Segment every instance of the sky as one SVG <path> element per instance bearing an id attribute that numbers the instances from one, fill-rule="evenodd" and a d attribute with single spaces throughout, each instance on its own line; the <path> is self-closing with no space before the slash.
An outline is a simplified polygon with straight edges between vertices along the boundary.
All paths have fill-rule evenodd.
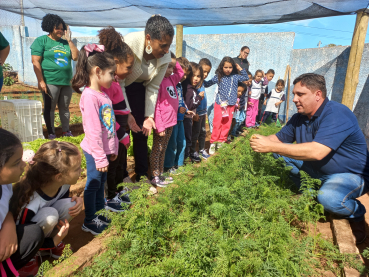
<path id="1" fill-rule="evenodd" d="M 189 34 L 219 34 L 242 33 L 254 33 L 277 32 L 295 32 L 294 49 L 314 48 L 318 47 L 319 40 L 321 43 L 321 47 L 331 44 L 341 45 L 345 46 L 350 45 L 355 24 L 356 15 L 346 15 L 344 16 L 339 16 L 288 22 L 289 23 L 269 24 L 251 24 L 233 25 L 217 26 L 195 27 L 184 27 L 184 35 Z M 74 37 L 83 36 L 95 36 L 100 28 L 86 27 L 71 27 Z M 124 35 L 130 32 L 138 31 L 144 29 L 134 28 L 118 28 L 116 29 Z M 369 43 L 369 27 L 366 38 L 366 43 Z"/>

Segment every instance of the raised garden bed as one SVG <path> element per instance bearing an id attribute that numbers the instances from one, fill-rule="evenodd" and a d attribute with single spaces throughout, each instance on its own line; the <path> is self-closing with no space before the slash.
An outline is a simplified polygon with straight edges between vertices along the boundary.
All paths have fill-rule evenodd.
<path id="1" fill-rule="evenodd" d="M 323 208 L 313 199 L 317 193 L 310 191 L 320 183 L 304 175 L 305 192 L 301 195 L 296 194 L 281 161 L 274 160 L 270 154 L 265 155 L 252 152 L 248 140 L 253 131 L 245 138 L 241 138 L 233 144 L 224 146 L 217 155 L 199 166 L 187 166 L 185 172 L 175 177 L 175 184 L 163 190 L 156 197 L 147 197 L 148 185 L 142 184 L 141 189 L 133 191 L 131 195 L 134 205 L 122 215 L 112 214 L 113 223 L 107 232 L 112 234 L 105 242 L 106 250 L 83 268 L 72 274 L 82 276 L 194 276 L 340 276 L 343 266 L 365 270 L 355 254 L 341 254 L 337 246 L 316 232 L 317 222 L 323 218 Z M 261 127 L 259 132 L 266 135 L 274 133 L 279 129 Z M 50 274 L 57 273 L 58 266 Z"/>

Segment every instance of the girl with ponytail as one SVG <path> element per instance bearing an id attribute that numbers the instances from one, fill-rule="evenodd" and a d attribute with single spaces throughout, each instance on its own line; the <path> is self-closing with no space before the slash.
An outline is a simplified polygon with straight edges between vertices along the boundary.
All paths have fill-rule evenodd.
<path id="1" fill-rule="evenodd" d="M 14 193 L 10 203 L 10 207 L 16 220 L 16 225 L 21 225 L 36 224 L 42 228 L 45 238 L 44 242 L 40 249 L 42 253 L 57 259 L 61 256 L 65 246 L 62 240 L 68 233 L 70 220 L 81 212 L 83 204 L 83 200 L 79 197 L 74 196 L 70 199 L 69 194 L 70 185 L 76 184 L 80 176 L 81 170 L 81 154 L 76 146 L 70 143 L 64 142 L 60 142 L 53 140 L 42 145 L 34 156 L 29 162 L 25 175 L 20 182 L 16 183 L 13 188 Z"/>
<path id="2" fill-rule="evenodd" d="M 115 74 L 117 67 L 113 56 L 105 51 L 104 45 L 88 44 L 81 48 L 76 68 L 76 73 L 72 81 L 72 86 L 76 91 L 85 86 L 80 101 L 80 108 L 82 113 L 83 125 L 85 136 L 81 143 L 81 147 L 86 158 L 87 172 L 87 179 L 84 192 L 85 218 L 82 230 L 96 235 L 102 233 L 110 222 L 106 217 L 96 216 L 95 213 L 105 207 L 104 192 L 104 185 L 107 179 L 107 173 L 109 164 L 109 160 L 113 161 L 117 159 L 119 141 L 117 137 L 116 128 L 116 120 L 112 102 L 108 95 L 102 90 L 110 88 L 115 78 Z"/>

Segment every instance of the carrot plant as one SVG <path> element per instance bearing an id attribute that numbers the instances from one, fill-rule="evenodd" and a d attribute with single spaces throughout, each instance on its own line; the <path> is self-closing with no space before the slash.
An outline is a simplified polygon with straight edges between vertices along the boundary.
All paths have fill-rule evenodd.
<path id="1" fill-rule="evenodd" d="M 255 132 L 265 135 L 276 133 L 279 129 L 270 125 L 249 133 L 247 137 L 238 139 L 235 143 L 222 147 L 217 155 L 199 166 L 187 165 L 184 173 L 175 177 L 175 185 L 167 188 L 155 197 L 147 197 L 148 185 L 142 184 L 140 189 L 131 192 L 130 197 L 134 205 L 122 214 L 108 213 L 112 218 L 112 223 L 107 231 L 113 234 L 107 242 L 107 250 L 94 260 L 92 264 L 77 274 L 81 276 L 323 276 L 325 271 L 331 271 L 339 275 L 342 266 L 349 266 L 364 270 L 354 256 L 340 254 L 338 248 L 310 230 L 308 226 L 314 226 L 318 220 L 324 218 L 323 207 L 315 201 L 321 181 L 312 179 L 306 174 L 302 174 L 303 184 L 303 193 L 298 195 L 288 176 L 288 171 L 281 160 L 275 160 L 271 154 L 261 154 L 253 152 L 250 147 L 249 138 Z"/>

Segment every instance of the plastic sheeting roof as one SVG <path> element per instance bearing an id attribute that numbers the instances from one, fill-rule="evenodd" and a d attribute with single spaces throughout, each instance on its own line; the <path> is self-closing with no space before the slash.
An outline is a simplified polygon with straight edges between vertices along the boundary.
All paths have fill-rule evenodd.
<path id="1" fill-rule="evenodd" d="M 155 13 L 167 17 L 173 25 L 181 24 L 185 26 L 206 26 L 240 24 L 258 24 L 277 23 L 314 18 L 351 14 L 359 10 L 368 8 L 369 0 L 248 0 L 140 0 L 64 0 L 23 0 L 24 15 L 41 20 L 46 13 L 55 13 L 62 17 L 67 24 L 74 26 L 83 26 L 98 27 L 110 25 L 116 27 L 131 28 L 144 27 L 148 18 Z M 0 9 L 16 13 L 21 13 L 19 0 L 0 0 Z"/>

